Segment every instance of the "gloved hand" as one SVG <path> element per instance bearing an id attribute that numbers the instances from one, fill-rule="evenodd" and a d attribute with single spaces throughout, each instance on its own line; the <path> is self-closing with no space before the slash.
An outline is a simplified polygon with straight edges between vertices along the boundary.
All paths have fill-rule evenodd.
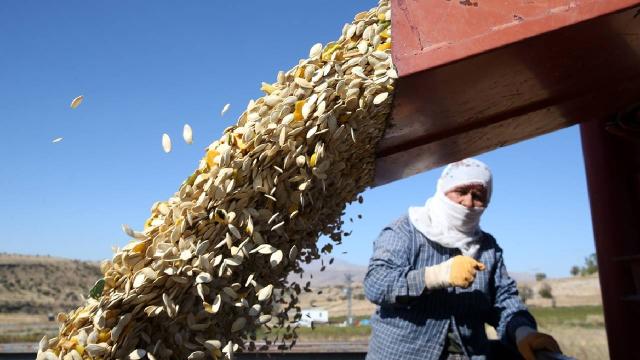
<path id="1" fill-rule="evenodd" d="M 458 255 L 442 263 L 425 268 L 425 280 L 426 288 L 431 290 L 444 288 L 452 286 L 466 288 L 470 286 L 475 279 L 476 273 L 479 269 L 481 271 L 485 269 L 485 265 L 468 256 Z"/>
<path id="2" fill-rule="evenodd" d="M 544 350 L 556 353 L 562 353 L 558 344 L 554 338 L 547 334 L 541 333 L 531 328 L 525 327 L 521 327 L 516 330 L 516 337 L 517 347 L 521 355 L 527 360 L 536 360 L 535 352 Z"/>

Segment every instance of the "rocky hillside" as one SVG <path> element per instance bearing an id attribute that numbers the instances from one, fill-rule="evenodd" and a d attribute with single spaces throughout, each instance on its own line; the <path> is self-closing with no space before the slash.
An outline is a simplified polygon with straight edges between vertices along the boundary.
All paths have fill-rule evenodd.
<path id="1" fill-rule="evenodd" d="M 37 314 L 56 313 L 63 310 L 67 311 L 80 305 L 95 281 L 100 278 L 99 263 L 42 256 L 34 256 L 0 253 L 0 313 L 26 313 Z"/>

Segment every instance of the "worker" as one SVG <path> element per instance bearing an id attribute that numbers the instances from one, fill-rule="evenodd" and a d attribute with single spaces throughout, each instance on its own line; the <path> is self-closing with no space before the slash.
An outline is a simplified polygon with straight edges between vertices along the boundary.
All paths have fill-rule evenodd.
<path id="1" fill-rule="evenodd" d="M 492 176 L 489 167 L 477 159 L 467 159 L 447 165 L 438 180 L 435 194 L 421 207 L 411 207 L 406 214 L 384 228 L 374 244 L 374 250 L 364 282 L 366 297 L 378 306 L 371 319 L 372 332 L 367 356 L 368 360 L 413 359 L 470 359 L 513 358 L 494 353 L 485 332 L 485 322 L 495 327 L 503 351 L 510 351 L 517 358 L 521 356 L 527 360 L 535 360 L 535 352 L 541 350 L 560 353 L 559 345 L 551 336 L 538 332 L 535 321 L 519 297 L 515 281 L 508 275 L 503 258 L 503 252 L 491 235 L 481 230 L 479 225 L 481 216 L 489 203 L 492 191 Z"/>

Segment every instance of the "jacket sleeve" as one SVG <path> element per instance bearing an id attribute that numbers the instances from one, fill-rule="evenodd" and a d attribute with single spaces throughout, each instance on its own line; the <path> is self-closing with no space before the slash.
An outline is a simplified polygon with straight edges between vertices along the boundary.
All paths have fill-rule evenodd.
<path id="1" fill-rule="evenodd" d="M 384 228 L 374 243 L 374 249 L 364 281 L 365 295 L 372 302 L 378 305 L 404 305 L 414 297 L 420 296 L 425 289 L 424 268 L 418 269 L 412 269 L 411 261 L 413 249 L 412 237 L 408 230 L 403 228 L 401 222 L 397 222 Z"/>
<path id="2" fill-rule="evenodd" d="M 535 320 L 519 297 L 516 283 L 508 274 L 503 259 L 502 250 L 496 243 L 495 248 L 496 259 L 495 272 L 493 276 L 494 290 L 494 302 L 491 317 L 489 324 L 495 327 L 499 338 L 503 343 L 510 344 L 515 344 L 515 331 L 522 326 L 527 326 L 536 329 L 537 327 Z"/>

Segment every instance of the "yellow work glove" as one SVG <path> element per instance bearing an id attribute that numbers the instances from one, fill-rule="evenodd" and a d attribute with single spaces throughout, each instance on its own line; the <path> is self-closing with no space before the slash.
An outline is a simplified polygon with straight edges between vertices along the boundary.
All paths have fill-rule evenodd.
<path id="1" fill-rule="evenodd" d="M 452 261 L 449 281 L 453 287 L 454 286 L 465 288 L 469 287 L 475 279 L 476 273 L 478 270 L 482 271 L 486 268 L 482 263 L 477 261 L 471 257 L 458 255 L 451 259 Z"/>
<path id="2" fill-rule="evenodd" d="M 536 360 L 535 353 L 539 351 L 547 351 L 557 353 L 562 353 L 558 344 L 554 338 L 547 334 L 541 333 L 529 328 L 519 328 L 516 332 L 517 347 L 520 353 L 524 358 L 526 360 Z"/>
<path id="3" fill-rule="evenodd" d="M 457 287 L 466 288 L 470 286 L 475 279 L 476 273 L 479 269 L 481 271 L 485 269 L 485 265 L 471 257 L 458 255 L 442 263 L 425 268 L 425 282 L 426 288 L 431 290 L 444 288 L 453 286 Z"/>

